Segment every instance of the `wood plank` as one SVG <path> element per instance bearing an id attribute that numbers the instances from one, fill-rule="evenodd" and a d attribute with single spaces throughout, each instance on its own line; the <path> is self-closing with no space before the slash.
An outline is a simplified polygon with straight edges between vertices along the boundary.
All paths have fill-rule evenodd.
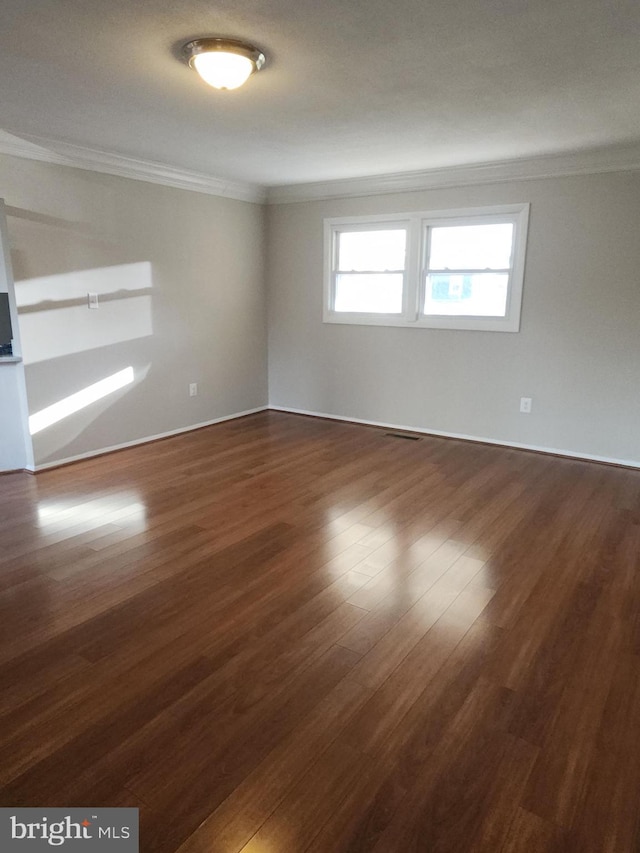
<path id="1" fill-rule="evenodd" d="M 637 791 L 640 786 L 640 472 L 433 437 L 400 443 L 376 428 L 271 412 L 263 413 L 32 476 L 14 474 L 0 478 L 0 801 L 4 805 L 128 805 L 140 808 L 144 853 L 236 853 L 269 849 L 297 853 L 460 853 L 626 853 L 640 846 Z"/>

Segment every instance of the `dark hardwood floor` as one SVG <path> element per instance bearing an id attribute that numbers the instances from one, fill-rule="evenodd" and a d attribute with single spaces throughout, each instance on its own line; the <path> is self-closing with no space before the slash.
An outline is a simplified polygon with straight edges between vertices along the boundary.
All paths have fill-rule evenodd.
<path id="1" fill-rule="evenodd" d="M 367 427 L 268 412 L 52 471 L 0 476 L 0 806 L 135 806 L 140 808 L 142 853 L 336 853 L 341 851 L 483 853 L 631 853 L 640 844 L 640 472 L 427 436 L 410 442 Z"/>

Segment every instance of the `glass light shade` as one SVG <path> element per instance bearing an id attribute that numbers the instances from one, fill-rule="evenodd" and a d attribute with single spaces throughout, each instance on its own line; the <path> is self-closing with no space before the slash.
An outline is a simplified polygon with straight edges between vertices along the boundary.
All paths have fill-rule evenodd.
<path id="1" fill-rule="evenodd" d="M 242 40 L 223 37 L 204 37 L 190 41 L 183 46 L 182 53 L 184 60 L 210 85 L 219 89 L 236 89 L 244 83 L 252 73 L 261 69 L 265 63 L 265 55 L 260 49 Z"/>
<path id="2" fill-rule="evenodd" d="M 212 52 L 203 52 L 193 58 L 193 65 L 198 73 L 206 83 L 218 89 L 234 89 L 240 87 L 248 78 L 254 70 L 254 63 L 248 57 L 234 53 L 217 50 Z"/>

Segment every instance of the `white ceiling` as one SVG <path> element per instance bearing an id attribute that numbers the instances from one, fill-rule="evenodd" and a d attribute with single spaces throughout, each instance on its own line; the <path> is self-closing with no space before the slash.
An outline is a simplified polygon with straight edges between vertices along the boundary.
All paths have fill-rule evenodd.
<path id="1" fill-rule="evenodd" d="M 636 143 L 640 141 L 640 4 L 635 0 L 295 0 L 183 0 L 175 4 L 160 0 L 3 0 L 0 9 L 0 124 L 5 131 L 29 140 L 67 143 L 216 176 L 270 186 L 430 169 Z M 175 56 L 179 45 L 201 34 L 243 37 L 258 44 L 267 54 L 267 67 L 236 92 L 218 92 L 207 86 Z"/>

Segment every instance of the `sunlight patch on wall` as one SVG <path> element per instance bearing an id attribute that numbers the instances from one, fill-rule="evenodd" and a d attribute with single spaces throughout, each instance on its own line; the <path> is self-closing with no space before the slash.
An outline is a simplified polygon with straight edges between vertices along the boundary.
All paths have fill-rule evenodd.
<path id="1" fill-rule="evenodd" d="M 29 428 L 32 436 L 76 412 L 81 410 L 121 388 L 134 382 L 134 372 L 133 367 L 129 367 L 93 384 L 53 404 L 30 416 L 29 421 Z"/>
<path id="2" fill-rule="evenodd" d="M 151 262 L 145 261 L 94 269 L 77 271 L 16 282 L 16 298 L 18 307 L 23 359 L 27 365 L 153 335 L 151 304 L 152 276 Z M 98 294 L 99 310 L 88 310 L 87 293 Z"/>

